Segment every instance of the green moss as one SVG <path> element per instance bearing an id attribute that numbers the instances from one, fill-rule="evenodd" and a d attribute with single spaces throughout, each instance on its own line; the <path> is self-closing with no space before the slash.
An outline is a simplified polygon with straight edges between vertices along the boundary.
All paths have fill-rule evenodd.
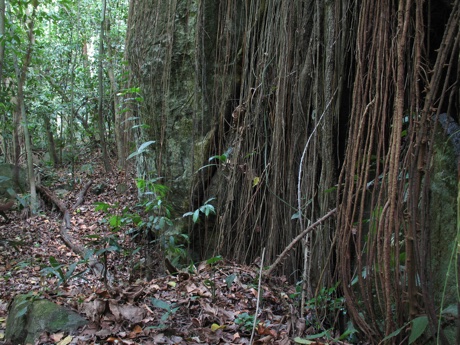
<path id="1" fill-rule="evenodd" d="M 442 308 L 456 301 L 456 295 L 455 264 L 450 262 L 454 248 L 457 231 L 457 158 L 450 144 L 442 133 L 436 136 L 435 147 L 435 153 L 433 159 L 433 172 L 430 185 L 431 189 L 431 211 L 430 215 L 431 219 L 431 266 L 433 290 L 439 308 Z M 446 285 L 445 294 L 443 297 L 444 286 Z M 439 305 L 444 298 L 443 306 Z"/>

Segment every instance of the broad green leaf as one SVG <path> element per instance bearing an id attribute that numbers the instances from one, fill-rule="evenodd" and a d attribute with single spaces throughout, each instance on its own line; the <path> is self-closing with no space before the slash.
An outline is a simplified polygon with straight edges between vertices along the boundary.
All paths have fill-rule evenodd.
<path id="1" fill-rule="evenodd" d="M 192 218 L 194 223 L 196 223 L 198 221 L 199 217 L 199 210 L 198 208 L 195 212 L 194 210 L 193 216 Z"/>
<path id="2" fill-rule="evenodd" d="M 107 251 L 107 249 L 105 248 L 101 248 L 103 249 L 98 249 L 100 250 L 96 251 L 94 255 L 97 256 L 99 256 Z"/>
<path id="3" fill-rule="evenodd" d="M 145 142 L 139 147 L 138 152 L 142 152 L 145 151 L 146 148 L 151 145 L 155 143 L 155 141 L 147 141 L 149 142 Z"/>
<path id="4" fill-rule="evenodd" d="M 391 333 L 383 339 L 382 338 L 382 342 L 383 342 L 392 338 L 398 335 L 401 331 L 407 327 L 407 324 L 404 325 L 400 328 Z"/>
<path id="5" fill-rule="evenodd" d="M 71 277 L 76 268 L 78 264 L 79 263 L 75 262 L 71 264 L 68 269 L 66 275 L 67 277 Z"/>
<path id="6" fill-rule="evenodd" d="M 159 223 L 159 227 L 160 229 L 164 229 L 165 225 L 165 218 L 163 217 L 161 217 Z"/>
<path id="7" fill-rule="evenodd" d="M 335 192 L 337 190 L 337 186 L 334 186 L 330 188 L 325 190 L 324 193 L 328 193 Z"/>
<path id="8" fill-rule="evenodd" d="M 216 214 L 215 209 L 213 205 L 205 205 L 207 206 L 206 211 L 206 216 L 209 216 L 210 213 L 215 214 Z"/>
<path id="9" fill-rule="evenodd" d="M 294 342 L 301 344 L 317 344 L 317 342 L 315 341 L 310 340 L 306 339 L 303 339 L 299 337 L 296 337 L 294 340 Z"/>
<path id="10" fill-rule="evenodd" d="M 300 212 L 298 212 L 294 213 L 291 217 L 291 220 L 298 219 L 300 218 Z"/>
<path id="11" fill-rule="evenodd" d="M 230 275 L 225 278 L 225 282 L 226 282 L 228 288 L 230 288 L 234 281 L 236 277 L 236 273 L 235 275 L 234 273 Z"/>
<path id="12" fill-rule="evenodd" d="M 169 303 L 166 302 L 155 298 L 151 298 L 152 305 L 158 308 L 163 309 L 169 312 L 171 311 L 171 307 Z"/>
<path id="13" fill-rule="evenodd" d="M 227 161 L 227 157 L 224 153 L 223 155 L 219 155 L 213 156 L 209 158 L 209 161 L 211 161 L 215 159 L 220 160 L 218 161 L 225 163 Z"/>
<path id="14" fill-rule="evenodd" d="M 212 201 L 216 199 L 217 198 L 213 197 L 209 199 L 204 203 L 206 205 L 210 203 Z"/>
<path id="15" fill-rule="evenodd" d="M 211 265 L 216 263 L 222 260 L 222 256 L 218 255 L 220 256 L 216 256 L 211 258 L 206 261 L 206 263 Z"/>
<path id="16" fill-rule="evenodd" d="M 140 154 L 141 154 L 146 151 L 147 147 L 155 143 L 155 141 L 150 141 L 143 143 L 138 149 L 138 150 L 130 154 L 127 158 L 127 160 L 132 158 Z"/>
<path id="17" fill-rule="evenodd" d="M 99 211 L 101 210 L 105 212 L 107 212 L 112 206 L 109 204 L 102 202 L 97 202 L 93 203 L 96 205 L 95 211 Z"/>
<path id="18" fill-rule="evenodd" d="M 0 176 L 0 182 L 2 182 L 10 180 L 10 178 L 6 176 Z"/>
<path id="19" fill-rule="evenodd" d="M 54 256 L 50 256 L 49 259 L 49 263 L 50 261 L 51 266 L 55 268 L 60 266 L 59 262 L 58 262 Z"/>
<path id="20" fill-rule="evenodd" d="M 409 345 L 413 343 L 415 341 L 422 335 L 426 328 L 428 324 L 428 318 L 425 314 L 425 316 L 421 316 L 416 318 L 411 321 L 412 322 L 412 326 L 411 333 L 409 339 Z"/>
<path id="21" fill-rule="evenodd" d="M 113 246 L 113 245 L 108 247 L 107 246 L 106 251 L 111 252 L 119 252 L 120 250 L 121 249 L 117 246 Z"/>
<path id="22" fill-rule="evenodd" d="M 441 314 L 444 315 L 450 315 L 454 317 L 458 317 L 458 309 L 457 304 L 451 304 L 443 310 Z"/>
<path id="23" fill-rule="evenodd" d="M 121 223 L 121 217 L 117 215 L 113 215 L 115 216 L 110 217 L 109 222 L 109 224 L 113 227 L 119 227 Z"/>

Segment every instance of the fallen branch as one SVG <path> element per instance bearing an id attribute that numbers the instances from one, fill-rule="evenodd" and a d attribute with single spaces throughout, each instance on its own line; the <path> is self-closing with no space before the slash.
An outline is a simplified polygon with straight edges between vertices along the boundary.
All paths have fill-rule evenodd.
<path id="1" fill-rule="evenodd" d="M 70 215 L 69 211 L 65 205 L 54 193 L 44 186 L 37 186 L 37 190 L 49 199 L 53 203 L 57 206 L 59 210 L 63 215 L 60 231 L 60 235 L 63 242 L 75 253 L 83 258 L 88 259 L 88 264 L 95 274 L 103 277 L 105 268 L 103 264 L 98 261 L 93 257 L 89 257 L 89 251 L 85 247 L 77 245 L 72 239 L 68 233 L 67 229 L 71 228 L 70 221 Z M 89 181 L 79 194 L 78 199 L 73 208 L 74 209 L 80 205 L 83 201 L 84 196 L 91 185 L 93 181 Z M 107 280 L 110 286 L 114 278 L 109 274 L 107 274 Z"/>
<path id="2" fill-rule="evenodd" d="M 292 249 L 296 243 L 302 239 L 306 234 L 310 232 L 319 225 L 331 216 L 336 212 L 336 208 L 334 208 L 314 223 L 304 230 L 296 237 L 293 240 L 283 251 L 269 268 L 268 270 L 264 271 L 263 276 L 267 277 L 271 275 L 273 271 Z"/>
<path id="3" fill-rule="evenodd" d="M 84 199 L 84 197 L 86 194 L 90 186 L 91 186 L 93 182 L 91 179 L 90 181 L 86 183 L 82 190 L 80 192 L 77 197 L 77 201 L 75 203 L 72 207 L 73 211 L 74 210 L 83 203 Z"/>

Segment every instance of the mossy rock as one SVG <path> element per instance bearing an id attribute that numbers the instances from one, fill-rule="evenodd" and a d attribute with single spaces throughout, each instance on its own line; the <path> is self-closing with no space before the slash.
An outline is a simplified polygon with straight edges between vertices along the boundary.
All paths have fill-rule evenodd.
<path id="1" fill-rule="evenodd" d="M 27 174 L 24 168 L 19 168 L 19 181 L 15 183 L 13 178 L 14 168 L 14 164 L 4 163 L 0 165 L 0 197 L 11 197 L 7 190 L 10 188 L 14 189 L 16 193 L 21 193 L 27 190 L 28 188 Z"/>
<path id="2" fill-rule="evenodd" d="M 54 333 L 61 331 L 70 333 L 75 332 L 78 328 L 88 324 L 87 320 L 75 312 L 47 300 L 39 299 L 29 294 L 24 295 L 19 295 L 15 297 L 8 316 L 5 336 L 6 340 L 14 344 L 34 344 L 44 331 Z"/>

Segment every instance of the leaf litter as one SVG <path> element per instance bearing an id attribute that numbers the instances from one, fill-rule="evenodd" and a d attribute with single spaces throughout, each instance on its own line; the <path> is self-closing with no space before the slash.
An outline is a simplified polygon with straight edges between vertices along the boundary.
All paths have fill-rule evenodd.
<path id="1" fill-rule="evenodd" d="M 0 344 L 3 338 L 8 310 L 8 305 L 15 295 L 30 292 L 78 311 L 91 322 L 76 335 L 58 334 L 42 334 L 38 343 L 72 344 L 249 344 L 252 336 L 254 344 L 292 344 L 301 337 L 309 335 L 304 322 L 299 316 L 297 302 L 293 297 L 296 289 L 281 276 L 262 281 L 259 305 L 257 310 L 259 270 L 258 264 L 247 266 L 224 260 L 210 264 L 205 261 L 192 265 L 172 275 L 162 274 L 149 281 L 138 279 L 133 281 L 132 264 L 135 257 L 119 255 L 110 255 L 107 268 L 114 274 L 114 285 L 109 289 L 86 265 L 77 263 L 83 258 L 69 250 L 60 237 L 59 230 L 63 218 L 57 208 L 43 200 L 42 210 L 46 211 L 32 218 L 22 219 L 19 213 L 9 215 L 12 220 L 8 223 L 0 223 L 0 317 Z M 95 203 L 107 203 L 115 206 L 113 212 L 120 212 L 125 208 L 134 208 L 137 201 L 137 190 L 133 177 L 118 172 L 108 176 L 95 165 L 93 171 L 80 171 L 75 177 L 78 182 L 62 201 L 69 207 L 75 203 L 80 191 L 88 180 L 92 178 L 95 192 L 86 194 L 83 204 L 71 213 L 69 234 L 80 245 L 87 247 L 91 245 L 91 236 L 96 234 L 102 237 L 111 233 L 104 219 L 108 216 L 100 211 L 95 211 Z M 43 268 L 50 267 L 51 257 L 55 258 L 55 264 L 60 266 L 64 275 L 73 263 L 76 271 L 64 282 L 56 275 L 43 275 Z M 63 170 L 56 174 L 58 181 L 68 183 L 68 172 Z M 120 194 L 116 192 L 119 183 L 129 183 L 128 192 Z M 303 340 L 306 344 L 322 344 L 327 342 Z M 120 238 L 129 245 L 130 238 Z M 62 188 L 56 182 L 54 189 Z M 328 342 L 346 344 L 340 341 Z"/>

